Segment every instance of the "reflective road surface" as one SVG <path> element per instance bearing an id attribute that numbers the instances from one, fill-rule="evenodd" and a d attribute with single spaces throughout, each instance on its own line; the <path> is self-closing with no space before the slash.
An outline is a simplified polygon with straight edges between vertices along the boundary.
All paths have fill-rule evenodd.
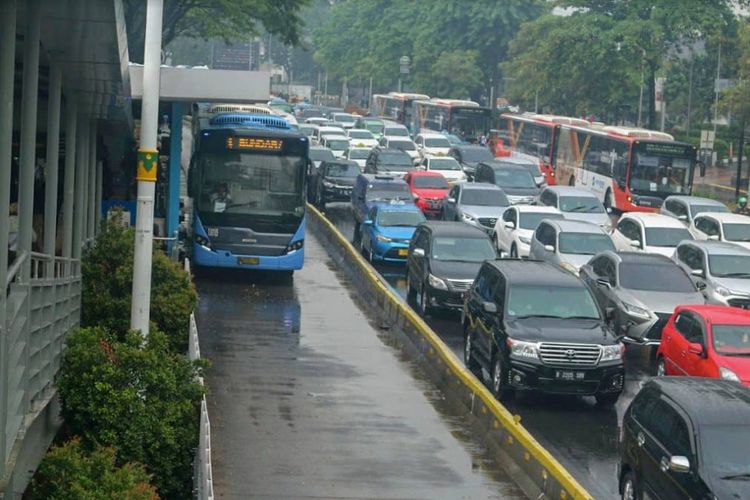
<path id="1" fill-rule="evenodd" d="M 596 406 L 593 397 L 566 397 L 530 394 L 520 395 L 506 404 L 510 411 L 521 416 L 521 422 L 596 499 L 618 498 L 616 471 L 618 456 L 617 447 L 621 417 L 640 386 L 650 375 L 650 350 L 629 345 L 626 360 L 626 384 L 625 391 L 614 408 L 607 410 Z M 427 322 L 453 351 L 459 359 L 463 359 L 463 338 L 460 326 L 460 315 L 456 313 L 427 318 Z M 345 204 L 331 204 L 325 213 L 351 242 L 353 234 L 353 218 L 349 206 Z M 405 266 L 376 265 L 377 269 L 400 294 L 405 298 Z M 485 377 L 489 383 L 487 372 Z"/>

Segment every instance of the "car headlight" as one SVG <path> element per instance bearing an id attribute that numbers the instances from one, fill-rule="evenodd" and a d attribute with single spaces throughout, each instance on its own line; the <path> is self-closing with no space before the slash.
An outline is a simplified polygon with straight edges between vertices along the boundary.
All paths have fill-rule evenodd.
<path id="1" fill-rule="evenodd" d="M 726 288 L 719 286 L 716 289 L 716 291 L 720 296 L 725 297 L 732 295 L 732 291 Z"/>
<path id="2" fill-rule="evenodd" d="M 528 245 L 531 241 L 531 238 L 529 237 L 523 236 L 519 236 L 519 238 L 520 242 Z"/>
<path id="3" fill-rule="evenodd" d="M 600 361 L 610 361 L 622 359 L 625 349 L 624 345 L 620 343 L 613 345 L 602 346 L 602 355 Z"/>
<path id="4" fill-rule="evenodd" d="M 721 379 L 728 380 L 736 382 L 741 382 L 740 378 L 731 370 L 727 368 L 723 367 L 720 367 L 720 375 Z"/>
<path id="5" fill-rule="evenodd" d="M 537 343 L 508 339 L 507 342 L 510 348 L 510 352 L 511 356 L 526 358 L 537 359 L 539 358 L 538 344 Z"/>
<path id="6" fill-rule="evenodd" d="M 630 304 L 623 302 L 624 309 L 629 315 L 641 318 L 648 319 L 652 318 L 649 311 L 640 307 Z"/>
<path id="7" fill-rule="evenodd" d="M 469 222 L 476 222 L 476 218 L 471 215 L 464 213 L 462 213 L 461 216 L 464 221 Z"/>
<path id="8" fill-rule="evenodd" d="M 392 240 L 393 239 L 380 234 L 377 234 L 375 239 L 381 242 L 391 242 Z"/>
<path id="9" fill-rule="evenodd" d="M 431 287 L 442 290 L 448 290 L 448 288 L 446 282 L 442 279 L 431 274 L 429 274 L 428 277 L 428 282 Z"/>

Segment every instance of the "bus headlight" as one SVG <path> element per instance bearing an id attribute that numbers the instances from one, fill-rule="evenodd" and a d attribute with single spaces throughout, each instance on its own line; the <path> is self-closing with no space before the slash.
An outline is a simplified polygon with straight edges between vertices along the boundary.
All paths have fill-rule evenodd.
<path id="1" fill-rule="evenodd" d="M 195 242 L 200 245 L 205 247 L 210 248 L 210 241 L 205 237 L 201 235 L 196 235 L 195 238 Z"/>
<path id="2" fill-rule="evenodd" d="M 294 242 L 290 244 L 286 247 L 286 253 L 288 254 L 298 250 L 302 249 L 304 244 L 304 240 L 301 239 Z"/>

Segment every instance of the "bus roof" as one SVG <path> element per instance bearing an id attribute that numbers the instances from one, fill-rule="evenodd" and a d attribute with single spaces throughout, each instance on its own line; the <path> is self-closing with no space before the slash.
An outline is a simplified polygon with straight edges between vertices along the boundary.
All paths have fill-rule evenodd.
<path id="1" fill-rule="evenodd" d="M 575 125 L 581 127 L 587 127 L 591 124 L 587 120 L 579 118 L 549 114 L 542 114 L 530 112 L 525 112 L 521 114 L 513 113 L 504 113 L 500 116 L 516 119 L 527 122 L 544 122 L 550 124 L 558 124 Z"/>
<path id="2" fill-rule="evenodd" d="M 389 92 L 386 96 L 402 100 L 429 100 L 430 98 L 428 95 L 422 94 L 413 93 L 397 92 Z"/>
<path id="3" fill-rule="evenodd" d="M 582 127 L 574 125 L 563 125 L 563 127 L 585 133 L 593 134 L 602 136 L 619 138 L 629 142 L 643 140 L 653 142 L 673 142 L 685 145 L 690 145 L 680 141 L 676 141 L 673 136 L 667 133 L 640 128 L 621 126 L 608 126 L 596 123 L 592 123 L 589 127 Z"/>
<path id="4" fill-rule="evenodd" d="M 460 107 L 460 106 L 467 107 L 479 107 L 479 104 L 473 101 L 469 100 L 452 99 L 440 98 L 433 98 L 428 101 L 420 101 L 420 104 L 433 105 L 453 107 L 453 106 Z"/>

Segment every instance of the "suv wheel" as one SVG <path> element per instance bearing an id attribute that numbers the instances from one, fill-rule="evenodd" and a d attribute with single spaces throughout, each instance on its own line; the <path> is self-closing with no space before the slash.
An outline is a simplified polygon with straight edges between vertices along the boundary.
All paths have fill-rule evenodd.
<path id="1" fill-rule="evenodd" d="M 637 485 L 634 473 L 629 471 L 625 475 L 622 481 L 621 496 L 622 500 L 639 500 L 639 495 L 637 489 Z"/>
<path id="2" fill-rule="evenodd" d="M 424 284 L 421 291 L 419 303 L 420 312 L 423 317 L 426 317 L 431 312 L 431 308 L 429 304 L 429 295 L 427 291 L 427 286 L 428 285 Z"/>
<path id="3" fill-rule="evenodd" d="M 508 371 L 503 366 L 500 355 L 496 353 L 493 359 L 491 377 L 491 389 L 494 396 L 501 401 L 510 398 L 513 394 L 513 390 L 507 386 L 508 376 Z"/>
<path id="4" fill-rule="evenodd" d="M 617 392 L 618 393 L 599 393 L 595 395 L 595 400 L 596 398 L 597 405 L 604 407 L 610 407 L 615 405 L 619 398 L 621 393 Z"/>
<path id="5" fill-rule="evenodd" d="M 473 346 L 474 334 L 465 327 L 465 332 L 464 359 L 465 365 L 468 369 L 474 373 L 479 372 L 480 368 L 479 364 L 474 357 L 474 352 Z"/>
<path id="6" fill-rule="evenodd" d="M 407 269 L 406 276 L 407 304 L 414 304 L 416 300 L 416 291 L 412 284 L 410 274 Z"/>
<path id="7" fill-rule="evenodd" d="M 659 377 L 663 377 L 666 376 L 666 367 L 664 357 L 660 356 L 657 361 L 656 371 L 655 375 Z"/>

